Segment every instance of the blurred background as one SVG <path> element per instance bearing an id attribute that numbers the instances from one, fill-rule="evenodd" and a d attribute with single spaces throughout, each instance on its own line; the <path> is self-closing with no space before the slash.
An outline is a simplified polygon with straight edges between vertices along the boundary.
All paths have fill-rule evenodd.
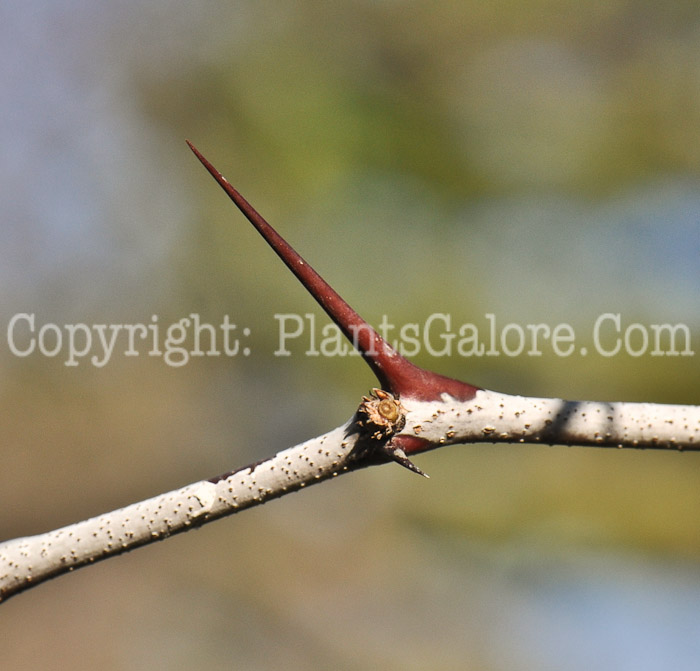
<path id="1" fill-rule="evenodd" d="M 294 1 L 110 2 L 29 0 L 0 6 L 0 204 L 0 309 L 3 331 L 0 352 L 0 539 L 42 532 L 244 465 L 345 422 L 375 380 L 357 358 L 305 356 L 307 339 L 291 345 L 292 356 L 278 358 L 278 313 L 313 314 L 319 335 L 327 320 L 191 155 L 183 140 L 190 138 L 362 315 L 372 322 L 421 323 L 437 311 L 487 332 L 489 313 L 499 323 L 571 323 L 588 354 L 501 357 L 415 356 L 420 365 L 502 392 L 580 399 L 700 404 L 700 6 L 695 2 L 604 2 Z M 158 544 L 65 576 L 14 598 L 0 608 L 3 664 L 9 669 L 360 669 L 599 670 L 696 669 L 700 645 L 700 467 L 698 455 L 553 447 L 468 445 L 438 450 L 415 460 L 432 476 L 427 481 L 393 465 L 358 472 Z M 193 313 L 216 325 L 228 314 L 250 355 L 194 358 L 185 366 L 169 367 L 161 357 L 115 355 L 106 367 L 63 365 L 67 356 L 12 356 L 6 327 L 17 313 L 34 313 L 38 324 L 172 323 Z M 620 313 L 622 324 L 687 324 L 694 356 L 600 356 L 590 344 L 593 322 L 605 312 Z"/>

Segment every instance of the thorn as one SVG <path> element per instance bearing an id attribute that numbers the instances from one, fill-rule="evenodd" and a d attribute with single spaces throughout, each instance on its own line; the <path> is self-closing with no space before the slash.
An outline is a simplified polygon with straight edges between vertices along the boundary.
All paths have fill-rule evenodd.
<path id="1" fill-rule="evenodd" d="M 393 386 L 386 371 L 394 366 L 394 360 L 403 359 L 387 342 L 340 297 L 337 293 L 276 231 L 244 198 L 226 179 L 198 150 L 190 141 L 186 140 L 189 147 L 230 198 L 282 260 L 341 330 L 368 363 L 383 387 L 389 388 Z"/>
<path id="2" fill-rule="evenodd" d="M 382 448 L 383 452 L 393 460 L 402 466 L 426 478 L 431 478 L 428 474 L 423 471 L 408 459 L 403 449 L 391 443 L 391 441 Z"/>
<path id="3" fill-rule="evenodd" d="M 257 230 L 363 357 L 377 378 L 381 387 L 397 396 L 429 401 L 441 400 L 443 392 L 461 401 L 472 399 L 478 391 L 477 387 L 424 370 L 404 358 L 346 303 L 342 297 L 302 258 L 199 151 L 188 139 L 188 146 L 229 197 Z"/>

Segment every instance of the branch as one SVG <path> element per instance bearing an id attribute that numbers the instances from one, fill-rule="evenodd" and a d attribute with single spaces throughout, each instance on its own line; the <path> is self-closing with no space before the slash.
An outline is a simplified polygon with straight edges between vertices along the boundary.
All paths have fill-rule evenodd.
<path id="1" fill-rule="evenodd" d="M 159 540 L 353 470 L 393 460 L 415 472 L 425 475 L 408 457 L 445 445 L 459 443 L 539 443 L 589 446 L 700 450 L 700 406 L 641 403 L 606 403 L 529 398 L 490 391 L 419 368 L 400 355 L 333 290 L 243 198 L 188 141 L 190 147 L 211 174 L 362 355 L 382 385 L 362 400 L 356 412 L 345 425 L 255 464 L 50 532 L 0 543 L 0 602 L 60 574 Z"/>

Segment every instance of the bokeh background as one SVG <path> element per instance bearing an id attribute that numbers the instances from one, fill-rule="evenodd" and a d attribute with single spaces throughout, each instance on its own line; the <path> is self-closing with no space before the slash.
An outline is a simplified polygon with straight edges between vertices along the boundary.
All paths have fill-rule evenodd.
<path id="1" fill-rule="evenodd" d="M 318 333 L 327 320 L 209 178 L 183 143 L 190 137 L 361 314 L 376 324 L 385 313 L 393 323 L 422 322 L 435 311 L 486 329 L 488 312 L 500 323 L 570 323 L 590 350 L 591 327 L 602 312 L 621 313 L 623 324 L 685 323 L 693 333 L 692 357 L 571 356 L 415 357 L 421 365 L 498 391 L 575 399 L 700 403 L 700 6 L 695 2 L 533 0 L 529 2 L 328 1 L 24 1 L 0 6 L 0 311 L 3 329 L 0 357 L 0 538 L 42 532 L 246 464 L 344 422 L 374 381 L 357 358 L 307 357 L 301 342 L 286 359 L 277 357 L 277 313 L 314 314 Z M 3 669 L 362 669 L 597 670 L 696 669 L 700 651 L 700 467 L 697 455 L 552 447 L 470 445 L 437 450 L 416 460 L 432 477 L 428 482 L 392 465 L 359 472 L 59 579 L 14 598 L 0 608 Z M 159 358 L 114 356 L 108 366 L 64 366 L 65 357 L 12 357 L 5 334 L 10 318 L 20 312 L 36 313 L 37 324 L 159 322 L 166 325 L 194 312 L 215 325 L 227 314 L 239 329 L 250 328 L 248 357 L 202 357 L 175 369 Z"/>

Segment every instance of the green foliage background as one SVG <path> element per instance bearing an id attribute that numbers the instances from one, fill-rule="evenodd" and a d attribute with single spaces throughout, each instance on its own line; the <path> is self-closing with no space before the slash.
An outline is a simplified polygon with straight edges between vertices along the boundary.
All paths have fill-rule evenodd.
<path id="1" fill-rule="evenodd" d="M 700 8 L 693 2 L 316 2 L 57 2 L 32 1 L 20 9 L 3 8 L 3 76 L 10 101 L 0 119 L 3 142 L 3 318 L 34 311 L 39 323 L 173 322 L 193 312 L 216 325 L 224 314 L 250 331 L 250 357 L 198 359 L 171 369 L 161 359 L 117 357 L 103 369 L 38 357 L 19 359 L 3 349 L 0 537 L 41 532 L 248 463 L 337 425 L 347 418 L 374 380 L 356 358 L 305 357 L 301 344 L 290 358 L 277 358 L 277 313 L 321 314 L 190 155 L 183 140 L 190 138 L 357 310 L 372 322 L 419 323 L 436 311 L 486 328 L 485 313 L 496 313 L 499 323 L 571 323 L 589 348 L 592 323 L 603 312 L 621 312 L 624 324 L 687 323 L 693 332 L 694 357 L 525 357 L 415 357 L 422 366 L 511 394 L 699 404 L 700 309 Z M 458 446 L 428 454 L 418 462 L 433 478 L 426 482 L 392 466 L 361 472 L 42 586 L 6 604 L 0 612 L 8 668 L 266 668 L 497 669 L 588 668 L 590 646 L 602 645 L 596 668 L 627 668 L 614 662 L 644 640 L 629 631 L 607 644 L 598 629 L 575 627 L 589 599 L 604 623 L 607 616 L 599 584 L 635 583 L 614 606 L 632 609 L 659 577 L 677 576 L 680 592 L 699 593 L 700 479 L 696 455 L 517 446 Z M 658 654 L 678 655 L 674 668 L 683 668 L 684 642 L 699 633 L 691 629 Z M 569 588 L 562 614 L 547 608 L 548 598 Z"/>

